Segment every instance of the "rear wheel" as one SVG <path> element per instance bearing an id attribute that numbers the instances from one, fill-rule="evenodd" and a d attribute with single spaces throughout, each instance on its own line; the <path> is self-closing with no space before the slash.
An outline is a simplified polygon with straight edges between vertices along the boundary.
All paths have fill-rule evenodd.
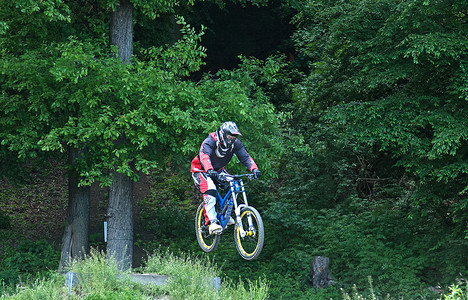
<path id="1" fill-rule="evenodd" d="M 234 237 L 237 250 L 242 257 L 247 260 L 252 260 L 258 257 L 263 248 L 264 238 L 264 230 L 262 218 L 256 209 L 252 207 L 246 207 L 241 210 L 240 215 L 242 226 L 246 234 L 244 237 L 241 237 L 240 227 L 236 225 L 234 233 Z"/>
<path id="2" fill-rule="evenodd" d="M 197 240 L 199 244 L 203 251 L 207 252 L 211 252 L 215 250 L 219 244 L 220 238 L 220 234 L 209 234 L 209 225 L 205 225 L 204 206 L 202 202 L 198 208 L 195 219 L 195 225 Z"/>

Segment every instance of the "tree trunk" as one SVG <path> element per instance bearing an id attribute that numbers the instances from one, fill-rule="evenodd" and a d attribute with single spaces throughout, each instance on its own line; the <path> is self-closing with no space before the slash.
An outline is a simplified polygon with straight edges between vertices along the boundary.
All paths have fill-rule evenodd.
<path id="1" fill-rule="evenodd" d="M 115 258 L 120 269 L 124 270 L 132 267 L 133 253 L 133 181 L 127 176 L 114 172 L 114 178 L 110 189 L 108 209 L 108 230 L 107 255 Z M 121 0 L 119 5 L 111 15 L 110 26 L 110 44 L 118 47 L 118 54 L 123 63 L 129 63 L 133 52 L 133 46 L 132 42 L 133 36 L 133 8 L 131 3 L 127 0 Z M 125 143 L 125 138 L 121 141 L 116 141 Z"/>
<path id="2" fill-rule="evenodd" d="M 312 273 L 312 285 L 316 288 L 323 288 L 327 287 L 336 283 L 333 279 L 330 273 L 329 266 L 329 258 L 321 256 L 314 256 L 313 260 Z"/>
<path id="3" fill-rule="evenodd" d="M 64 269 L 72 259 L 84 257 L 88 250 L 89 242 L 89 217 L 90 195 L 90 186 L 78 187 L 79 179 L 79 175 L 73 170 L 71 170 L 68 175 L 68 196 L 69 194 L 67 217 L 66 226 L 62 240 L 61 261 L 60 259 L 59 271 L 63 271 Z M 69 153 L 69 163 L 72 167 L 76 159 L 83 153 L 76 148 L 70 146 Z"/>
<path id="4" fill-rule="evenodd" d="M 118 55 L 124 63 L 129 63 L 130 59 L 133 54 L 133 8 L 131 3 L 127 0 L 121 0 L 119 5 L 114 12 L 112 12 L 110 20 L 110 44 L 117 46 L 118 50 Z"/>
<path id="5" fill-rule="evenodd" d="M 107 215 L 108 213 L 108 230 L 107 253 L 108 256 L 113 256 L 118 264 L 120 270 L 125 270 L 132 267 L 133 249 L 133 183 L 130 177 L 116 172 L 113 174 L 115 176 L 110 188 L 109 201 Z"/>

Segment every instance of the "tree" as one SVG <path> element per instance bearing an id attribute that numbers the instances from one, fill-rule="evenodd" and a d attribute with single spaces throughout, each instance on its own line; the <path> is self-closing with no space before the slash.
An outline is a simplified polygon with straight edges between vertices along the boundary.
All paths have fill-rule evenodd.
<path id="1" fill-rule="evenodd" d="M 246 135 L 251 136 L 251 142 L 259 145 L 257 152 L 258 162 L 263 163 L 268 174 L 270 152 L 280 148 L 277 140 L 272 137 L 278 136 L 278 121 L 276 112 L 266 96 L 250 77 L 248 66 L 255 65 L 246 61 L 239 72 L 221 72 L 215 76 L 207 75 L 198 83 L 186 80 L 190 73 L 199 70 L 206 50 L 198 44 L 203 33 L 198 33 L 180 18 L 181 38 L 171 45 L 154 46 L 143 49 L 133 56 L 132 63 L 123 63 L 115 54 L 120 52 L 120 46 L 112 47 L 101 37 L 111 34 L 100 25 L 106 20 L 103 16 L 107 8 L 117 8 L 115 0 L 96 7 L 89 3 L 70 2 L 68 6 L 57 0 L 57 11 L 66 10 L 68 15 L 44 21 L 43 35 L 34 40 L 24 36 L 28 31 L 4 30 L 2 35 L 1 78 L 2 93 L 0 99 L 2 109 L 1 130 L 2 145 L 22 157 L 28 158 L 43 152 L 70 154 L 70 173 L 80 177 L 78 185 L 84 189 L 75 189 L 76 178 L 70 178 L 70 191 L 79 195 L 86 194 L 86 186 L 98 181 L 107 186 L 111 185 L 116 174 L 127 180 L 138 180 L 138 172 L 146 172 L 171 157 L 191 157 L 208 131 L 214 130 L 225 120 L 230 119 L 239 123 Z M 69 258 L 81 256 L 88 243 L 85 239 L 75 239 L 82 234 L 73 234 L 75 223 L 70 219 L 64 237 L 63 254 L 63 263 Z M 87 198 L 70 196 L 70 217 L 79 215 L 86 224 Z M 149 15 L 158 11 L 165 11 L 171 6 L 164 2 L 133 1 L 134 6 Z M 13 15 L 3 28 L 19 26 L 24 17 L 20 12 L 22 7 L 13 7 L 9 4 L 0 10 L 3 16 Z M 31 3 L 30 20 L 47 16 L 40 11 L 54 2 Z M 27 47 L 15 47 L 15 41 L 26 41 Z M 132 235 L 125 233 L 126 245 L 131 244 Z M 79 226 L 86 238 L 86 225 Z M 128 196 L 129 188 L 121 189 L 116 185 L 115 191 L 125 190 Z M 126 211 L 127 220 L 131 220 L 131 213 Z M 271 66 L 266 72 L 274 72 L 275 68 Z M 129 258 L 121 267 L 128 267 Z M 82 205 L 71 204 L 78 199 Z M 129 229 L 119 225 L 116 229 Z M 256 62 L 257 69 L 263 62 Z M 90 18 L 89 11 L 95 13 Z M 126 253 L 121 256 L 131 258 Z"/>
<path id="2" fill-rule="evenodd" d="M 68 165 L 71 166 L 68 176 L 68 202 L 67 215 L 64 233 L 62 239 L 61 259 L 60 261 L 59 270 L 64 271 L 71 260 L 83 258 L 88 251 L 89 245 L 90 205 L 90 186 L 80 186 L 80 177 L 77 169 L 76 163 L 82 155 L 86 155 L 85 150 L 80 150 L 72 145 L 68 150 Z"/>
<path id="3" fill-rule="evenodd" d="M 108 227 L 107 254 L 110 256 L 114 256 L 120 268 L 127 269 L 132 266 L 133 250 L 133 183 L 131 178 L 115 171 L 109 193 L 109 200 L 107 216 L 108 218 Z M 129 63 L 130 59 L 133 54 L 133 8 L 131 3 L 127 0 L 121 0 L 115 10 L 111 13 L 110 28 L 110 44 L 117 46 L 119 58 L 125 63 Z M 117 143 L 124 142 L 125 136 L 115 142 Z"/>
<path id="4" fill-rule="evenodd" d="M 67 26 L 71 20 L 69 7 L 61 1 L 50 1 L 46 3 L 38 3 L 32 2 L 13 5 L 9 3 L 3 3 L 1 13 L 6 21 L 2 23 L 1 42 L 3 51 L 2 56 L 2 79 L 3 85 L 2 96 L 5 118 L 2 127 L 3 144 L 8 146 L 11 155 L 16 152 L 22 160 L 41 154 L 37 139 L 47 131 L 52 122 L 55 126 L 65 121 L 61 117 L 54 119 L 50 115 L 62 109 L 50 106 L 54 101 L 52 91 L 58 87 L 46 77 L 47 70 L 51 65 L 56 53 L 49 51 L 43 44 L 56 38 L 53 27 Z M 75 147 L 70 147 L 68 151 L 70 169 L 68 173 L 69 199 L 67 218 L 62 244 L 62 255 L 59 269 L 62 269 L 71 258 L 83 257 L 88 248 L 89 208 L 89 187 L 79 187 L 79 175 L 76 170 L 75 161 L 82 151 Z M 23 106 L 12 107 L 12 99 L 24 102 Z M 50 55 L 51 60 L 41 59 L 37 61 L 37 56 Z M 33 114 L 28 114 L 26 110 L 32 110 Z M 45 126 L 38 125 L 42 121 Z"/>
<path id="5" fill-rule="evenodd" d="M 444 2 L 430 1 L 354 1 L 332 4 L 321 1 L 314 1 L 314 5 L 308 6 L 302 14 L 303 28 L 296 33 L 295 38 L 302 57 L 310 62 L 310 72 L 301 87 L 304 93 L 298 93 L 297 101 L 313 103 L 309 107 L 316 112 L 324 111 L 322 120 L 344 132 L 354 140 L 376 148 L 395 158 L 396 165 L 405 169 L 405 174 L 418 181 L 418 193 L 413 194 L 414 203 L 440 204 L 445 196 L 453 198 L 455 211 L 465 206 L 462 199 L 467 185 L 464 158 L 466 154 L 464 145 L 468 137 L 463 129 L 466 125 L 465 104 L 466 77 L 465 62 L 468 45 L 464 36 L 466 32 L 466 3 L 453 1 Z M 451 185 L 449 195 L 442 196 L 436 191 L 431 192 L 432 196 L 419 192 L 431 190 L 441 182 Z"/>
<path id="6" fill-rule="evenodd" d="M 466 187 L 468 183 L 466 173 L 466 95 L 466 61 L 467 49 L 466 2 L 452 1 L 403 1 L 313 1 L 302 10 L 297 18 L 300 28 L 294 36 L 298 52 L 296 63 L 303 62 L 304 80 L 295 87 L 292 105 L 295 110 L 290 126 L 302 132 L 311 147 L 314 157 L 303 162 L 310 172 L 290 178 L 293 182 L 306 182 L 303 187 L 287 188 L 280 191 L 290 198 L 287 204 L 275 204 L 277 210 L 291 208 L 299 203 L 313 209 L 319 202 L 324 209 L 321 213 L 335 220 L 340 219 L 356 231 L 350 234 L 356 240 L 365 227 L 377 229 L 377 224 L 386 225 L 379 231 L 369 235 L 373 240 L 363 240 L 361 244 L 374 244 L 377 250 L 380 242 L 378 236 L 384 236 L 385 249 L 370 253 L 370 248 L 360 254 L 368 259 L 373 254 L 382 257 L 393 251 L 405 258 L 405 262 L 413 266 L 409 280 L 417 287 L 419 279 L 429 277 L 427 268 L 439 274 L 456 274 L 457 270 L 464 270 L 462 253 L 466 252 Z M 427 232 L 440 232 L 435 247 L 421 255 L 425 261 L 417 261 L 398 247 L 425 242 Z M 395 223 L 395 215 L 400 215 L 404 226 L 410 234 L 385 231 Z M 349 266 L 344 262 L 339 271 L 358 269 L 352 258 L 348 258 Z M 321 240 L 328 243 L 347 239 L 337 233 Z M 442 264 L 437 261 L 441 255 L 451 257 Z M 305 198 L 296 199 L 295 195 L 303 193 L 308 190 Z M 352 215 L 361 209 L 358 219 L 353 220 Z M 331 254 L 340 257 L 340 250 L 333 250 Z M 419 248 L 428 249 L 428 245 L 413 249 L 417 254 Z M 350 271 L 342 276 L 349 278 L 354 271 Z M 303 240 L 308 236 L 299 234 L 298 239 Z M 338 241 L 334 249 L 343 249 Z M 361 269 L 372 268 L 359 265 Z M 392 280 L 400 280 L 396 275 Z"/>

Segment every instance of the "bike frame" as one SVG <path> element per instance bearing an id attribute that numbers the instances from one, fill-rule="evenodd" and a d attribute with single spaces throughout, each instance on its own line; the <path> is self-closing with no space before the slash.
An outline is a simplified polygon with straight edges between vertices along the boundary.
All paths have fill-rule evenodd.
<path id="1" fill-rule="evenodd" d="M 221 207 L 221 211 L 218 214 L 218 219 L 220 223 L 224 230 L 227 226 L 228 221 L 232 211 L 233 206 L 235 211 L 237 227 L 239 225 L 239 230 L 241 237 L 245 237 L 246 233 L 242 225 L 240 216 L 240 212 L 242 208 L 248 206 L 248 203 L 245 189 L 244 184 L 242 179 L 229 175 L 225 175 L 225 179 L 229 182 L 230 187 L 224 197 L 218 191 L 217 195 L 219 206 Z M 239 194 L 242 194 L 244 204 L 238 204 L 238 198 Z M 247 219 L 249 226 L 252 226 L 252 220 L 249 214 Z"/>

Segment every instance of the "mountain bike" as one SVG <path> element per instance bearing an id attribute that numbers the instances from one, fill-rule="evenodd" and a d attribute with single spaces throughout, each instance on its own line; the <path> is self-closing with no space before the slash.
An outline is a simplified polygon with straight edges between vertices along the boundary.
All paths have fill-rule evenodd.
<path id="1" fill-rule="evenodd" d="M 217 199 L 217 204 L 219 207 L 217 217 L 223 230 L 219 233 L 209 234 L 209 224 L 205 224 L 204 206 L 202 202 L 198 208 L 195 219 L 195 224 L 197 240 L 203 251 L 207 252 L 211 252 L 215 250 L 219 244 L 222 233 L 226 231 L 233 207 L 235 216 L 234 235 L 234 239 L 237 250 L 241 257 L 247 260 L 252 260 L 258 257 L 263 248 L 264 238 L 264 230 L 262 218 L 256 209 L 248 205 L 245 187 L 242 177 L 246 177 L 251 180 L 255 178 L 253 174 L 230 175 L 221 173 L 219 179 L 223 186 L 226 195 L 222 196 L 218 191 L 222 188 L 218 188 Z"/>

